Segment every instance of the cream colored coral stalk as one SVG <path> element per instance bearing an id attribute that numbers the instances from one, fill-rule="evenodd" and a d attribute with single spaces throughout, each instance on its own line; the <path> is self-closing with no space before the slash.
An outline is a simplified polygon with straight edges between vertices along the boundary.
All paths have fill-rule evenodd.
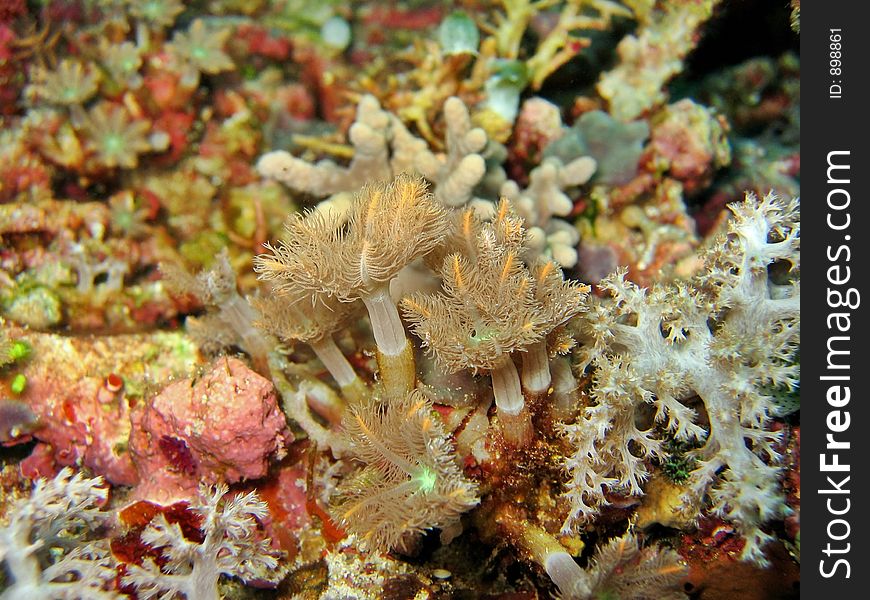
<path id="1" fill-rule="evenodd" d="M 546 346 L 546 339 L 529 345 L 522 357 L 522 377 L 523 385 L 527 391 L 538 395 L 546 393 L 551 383 L 551 376 L 549 366 L 549 358 Z"/>
<path id="2" fill-rule="evenodd" d="M 238 293 L 236 283 L 236 274 L 230 262 L 228 250 L 224 249 L 217 255 L 212 266 L 194 276 L 178 265 L 166 263 L 160 265 L 166 287 L 178 294 L 192 294 L 208 309 L 202 317 L 189 317 L 186 322 L 188 332 L 205 351 L 215 351 L 236 345 L 249 354 L 255 369 L 265 376 L 269 375 L 269 354 L 273 345 L 254 324 L 257 314 L 246 299 Z"/>
<path id="3" fill-rule="evenodd" d="M 368 396 L 365 385 L 335 342 L 333 334 L 352 321 L 357 314 L 358 303 L 347 304 L 321 294 L 316 294 L 309 298 L 299 299 L 276 295 L 255 299 L 254 304 L 260 315 L 255 324 L 281 339 L 301 341 L 309 346 L 342 390 L 343 396 L 350 402 L 360 402 Z"/>
<path id="4" fill-rule="evenodd" d="M 557 264 L 547 260 L 539 260 L 533 269 L 534 285 L 534 296 L 540 308 L 542 320 L 541 329 L 558 339 L 558 328 L 581 311 L 585 304 L 586 295 L 590 288 L 580 283 L 565 281 Z M 523 355 L 522 383 L 525 389 L 530 393 L 537 396 L 546 395 L 551 384 L 548 347 L 548 339 L 543 339 L 527 346 Z M 573 344 L 573 338 L 560 340 L 555 345 L 559 353 L 567 352 Z"/>
<path id="5" fill-rule="evenodd" d="M 579 386 L 573 372 L 570 360 L 562 355 L 553 358 L 550 364 L 550 369 L 552 377 L 552 386 L 553 392 L 551 404 L 551 409 L 556 421 L 566 421 L 576 409 L 579 397 Z"/>
<path id="6" fill-rule="evenodd" d="M 505 357 L 490 372 L 491 376 L 493 393 L 505 437 L 509 442 L 518 446 L 526 446 L 532 441 L 533 435 L 531 416 L 526 406 L 525 401 L 516 367 L 510 357 Z"/>
<path id="7" fill-rule="evenodd" d="M 681 585 L 687 573 L 687 566 L 678 553 L 670 549 L 655 546 L 641 547 L 636 537 L 629 533 L 600 546 L 585 569 L 581 568 L 564 546 L 551 534 L 540 526 L 509 510 L 504 510 L 496 515 L 496 523 L 532 561 L 543 569 L 559 589 L 559 597 L 569 600 L 585 600 L 611 598 L 623 600 L 640 600 L 650 598 L 665 600 L 688 600 Z"/>

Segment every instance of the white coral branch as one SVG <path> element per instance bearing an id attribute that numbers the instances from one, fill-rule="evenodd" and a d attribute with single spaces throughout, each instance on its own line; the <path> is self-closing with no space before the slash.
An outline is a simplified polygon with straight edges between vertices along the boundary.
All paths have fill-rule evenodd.
<path id="1" fill-rule="evenodd" d="M 217 585 L 221 575 L 237 577 L 246 582 L 254 580 L 276 582 L 284 575 L 278 564 L 281 553 L 272 548 L 270 539 L 257 536 L 257 520 L 265 518 L 269 509 L 254 491 L 224 501 L 228 489 L 224 484 L 212 487 L 201 486 L 199 499 L 190 505 L 190 509 L 203 517 L 202 530 L 206 539 L 200 544 L 185 539 L 178 524 L 169 524 L 163 515 L 158 515 L 142 533 L 142 541 L 159 550 L 168 561 L 161 570 L 153 560 L 143 561 L 142 565 L 128 565 L 128 571 L 124 578 L 125 583 L 135 586 L 142 598 L 171 598 L 180 593 L 188 600 L 210 600 L 218 598 Z"/>
<path id="2" fill-rule="evenodd" d="M 92 543 L 87 543 L 85 539 L 109 517 L 101 508 L 108 495 L 102 478 L 88 478 L 65 467 L 51 480 L 41 479 L 36 482 L 29 498 L 17 501 L 8 512 L 8 524 L 0 530 L 0 561 L 5 562 L 12 583 L 0 596 L 3 600 L 32 600 L 42 598 L 95 599 L 114 598 L 118 595 L 110 590 L 115 574 L 111 557 L 105 549 Z"/>
<path id="3" fill-rule="evenodd" d="M 713 500 L 712 510 L 735 525 L 747 542 L 742 558 L 766 565 L 762 547 L 771 537 L 762 530 L 765 523 L 788 512 L 779 485 L 779 456 L 774 447 L 777 434 L 767 429 L 774 407 L 769 385 L 793 390 L 799 379 L 794 358 L 799 341 L 799 284 L 776 285 L 769 280 L 768 267 L 774 262 L 789 262 L 796 279 L 799 262 L 799 213 L 797 200 L 783 201 L 770 193 L 760 200 L 751 195 L 731 208 L 734 218 L 725 237 L 714 242 L 704 256 L 707 271 L 689 282 L 644 290 L 626 280 L 624 270 L 605 279 L 600 287 L 611 295 L 578 319 L 585 363 L 594 369 L 593 397 L 597 405 L 587 408 L 579 422 L 562 427 L 576 451 L 565 463 L 571 475 L 566 494 L 572 505 L 564 530 L 598 512 L 608 488 L 639 495 L 651 458 L 662 458 L 661 431 L 637 429 L 636 408 L 652 403 L 656 410 L 654 419 L 673 439 L 705 442 L 694 454 L 699 466 L 691 474 L 684 500 L 695 503 L 709 493 Z M 695 411 L 683 402 L 696 395 L 704 404 L 710 432 L 698 424 Z"/>

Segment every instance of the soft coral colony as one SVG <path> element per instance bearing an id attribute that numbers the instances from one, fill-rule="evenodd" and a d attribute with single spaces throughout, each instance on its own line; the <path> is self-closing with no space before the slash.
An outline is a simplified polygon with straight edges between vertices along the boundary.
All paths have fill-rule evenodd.
<path id="1" fill-rule="evenodd" d="M 717 588 L 701 571 L 748 567 L 783 590 L 799 559 L 799 421 L 800 213 L 797 178 L 798 70 L 794 55 L 748 61 L 699 78 L 695 98 L 670 98 L 710 19 L 729 18 L 729 2 L 507 1 L 412 10 L 398 3 L 222 2 L 188 6 L 174 0 L 46 3 L 38 12 L 14 1 L 0 9 L 0 82 L 3 98 L 0 161 L 0 487 L 0 598 L 213 598 L 242 594 L 305 598 L 447 597 L 551 594 L 574 599 L 686 598 L 693 586 Z M 557 106 L 542 96 L 564 98 L 570 78 L 583 81 L 568 105 Z"/>

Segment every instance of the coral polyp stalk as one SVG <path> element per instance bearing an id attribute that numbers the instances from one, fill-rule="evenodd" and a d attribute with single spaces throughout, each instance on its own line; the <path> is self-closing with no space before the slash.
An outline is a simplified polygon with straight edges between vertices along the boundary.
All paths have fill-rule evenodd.
<path id="1" fill-rule="evenodd" d="M 415 368 L 412 348 L 407 339 L 396 305 L 390 296 L 387 288 L 382 286 L 373 293 L 362 298 L 368 312 L 377 348 L 379 373 L 382 384 L 390 393 L 400 394 L 409 392 L 414 386 L 415 378 Z"/>
<path id="2" fill-rule="evenodd" d="M 512 543 L 528 554 L 530 560 L 544 569 L 558 588 L 563 597 L 571 600 L 592 597 L 589 576 L 552 534 L 510 509 L 503 509 L 497 513 L 495 520 L 500 529 L 508 536 Z"/>
<path id="3" fill-rule="evenodd" d="M 275 290 L 280 296 L 320 298 L 348 303 L 361 299 L 368 310 L 373 333 L 378 350 L 381 380 L 390 393 L 406 393 L 413 388 L 415 381 L 413 355 L 395 304 L 389 293 L 390 283 L 404 267 L 438 247 L 450 228 L 447 213 L 434 199 L 422 179 L 401 174 L 392 183 L 367 185 L 355 195 L 346 220 L 313 212 L 291 219 L 287 225 L 288 239 L 275 246 L 266 245 L 271 253 L 255 257 L 254 265 L 261 278 L 276 281 Z"/>
<path id="4" fill-rule="evenodd" d="M 207 313 L 201 317 L 187 320 L 188 332 L 193 334 L 204 349 L 214 350 L 233 345 L 240 347 L 249 354 L 256 371 L 265 376 L 269 376 L 269 354 L 272 348 L 270 340 L 254 325 L 258 315 L 247 299 L 239 294 L 236 285 L 236 274 L 230 262 L 228 253 L 225 249 L 216 258 L 212 266 L 194 276 L 177 265 L 169 263 L 162 264 L 161 268 L 166 285 L 176 293 L 191 293 L 207 307 Z"/>
<path id="5" fill-rule="evenodd" d="M 526 407 L 518 373 L 512 360 L 506 356 L 491 372 L 493 392 L 504 436 L 508 443 L 518 446 L 526 446 L 534 436 L 529 412 Z"/>
<path id="6" fill-rule="evenodd" d="M 256 317 L 256 313 L 248 302 L 238 294 L 233 294 L 221 306 L 220 319 L 236 332 L 245 350 L 251 357 L 252 362 L 256 371 L 265 376 L 269 376 L 269 354 L 271 347 L 260 330 L 253 326 Z"/>
<path id="7" fill-rule="evenodd" d="M 312 341 L 310 345 L 312 349 L 338 384 L 343 387 L 349 385 L 358 378 L 352 367 L 331 336 L 327 336 L 317 341 Z"/>
<path id="8" fill-rule="evenodd" d="M 550 387 L 552 380 L 549 365 L 549 357 L 547 352 L 546 339 L 530 344 L 522 355 L 522 380 L 523 388 L 528 392 L 535 395 L 545 395 Z"/>
<path id="9" fill-rule="evenodd" d="M 407 343 L 407 338 L 396 307 L 389 295 L 389 291 L 382 287 L 371 294 L 362 298 L 363 302 L 368 310 L 374 338 L 379 351 L 388 356 L 396 356 L 402 353 Z"/>
<path id="10" fill-rule="evenodd" d="M 553 414 L 557 421 L 563 421 L 569 418 L 575 409 L 579 395 L 578 383 L 573 373 L 570 362 L 564 357 L 555 357 L 551 362 L 550 368 L 552 379 L 553 396 L 550 406 Z"/>

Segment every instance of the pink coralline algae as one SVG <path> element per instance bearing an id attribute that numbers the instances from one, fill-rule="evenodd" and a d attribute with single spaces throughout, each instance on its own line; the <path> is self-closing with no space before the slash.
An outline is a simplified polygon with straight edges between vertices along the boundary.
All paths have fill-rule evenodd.
<path id="1" fill-rule="evenodd" d="M 38 442 L 31 455 L 21 463 L 21 470 L 27 477 L 52 477 L 61 466 L 83 465 L 117 485 L 133 485 L 139 479 L 126 448 L 130 426 L 126 399 L 106 389 L 102 379 L 93 377 L 84 378 L 71 385 L 68 378 L 45 374 L 28 377 L 28 395 L 30 407 L 44 426 L 33 433 Z"/>
<path id="2" fill-rule="evenodd" d="M 211 484 L 263 478 L 267 473 L 270 460 L 284 457 L 286 444 L 292 441 L 292 435 L 278 406 L 273 384 L 232 357 L 218 360 L 211 370 L 198 380 L 182 380 L 169 385 L 159 394 L 134 410 L 131 416 L 132 428 L 129 447 L 141 481 L 134 491 L 135 498 L 162 503 L 168 503 L 193 497 L 200 481 Z"/>
<path id="3" fill-rule="evenodd" d="M 563 126 L 559 107 L 539 97 L 532 97 L 524 102 L 518 116 L 514 131 L 514 141 L 511 147 L 509 156 L 512 169 L 511 175 L 519 175 L 526 171 L 530 170 L 529 165 L 537 165 L 541 160 L 541 153 L 550 143 L 564 135 L 565 130 Z"/>

